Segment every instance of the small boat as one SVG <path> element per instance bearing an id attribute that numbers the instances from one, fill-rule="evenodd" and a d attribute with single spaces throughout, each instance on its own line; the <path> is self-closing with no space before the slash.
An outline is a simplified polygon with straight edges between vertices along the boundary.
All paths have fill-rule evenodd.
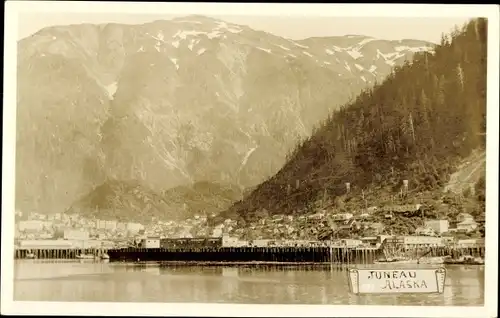
<path id="1" fill-rule="evenodd" d="M 380 259 L 373 262 L 376 264 L 410 264 L 414 262 L 412 261 L 415 261 L 414 263 L 416 263 L 416 261 L 408 258 L 396 257 L 392 257 L 394 258 L 390 258 Z"/>
<path id="2" fill-rule="evenodd" d="M 101 259 L 105 260 L 109 260 L 110 258 L 108 254 L 106 253 L 102 253 L 104 254 L 100 254 L 98 257 Z"/>
<path id="3" fill-rule="evenodd" d="M 443 264 L 444 262 L 444 258 L 442 257 L 425 257 L 417 260 L 417 264 Z"/>
<path id="4" fill-rule="evenodd" d="M 80 254 L 75 257 L 78 259 L 94 259 L 97 257 L 91 254 Z"/>
<path id="5" fill-rule="evenodd" d="M 427 258 L 422 258 L 418 259 L 412 258 L 394 258 L 384 259 L 378 260 L 373 263 L 378 264 L 443 264 L 445 260 L 441 257 L 429 257 Z"/>
<path id="6" fill-rule="evenodd" d="M 444 264 L 455 265 L 455 264 L 466 265 L 484 265 L 485 263 L 484 259 L 479 257 L 474 257 L 469 255 L 467 256 L 463 256 L 457 259 L 453 259 L 449 257 L 444 260 Z"/>
<path id="7" fill-rule="evenodd" d="M 30 252 L 26 254 L 26 258 L 29 259 L 36 259 L 36 255 L 33 253 Z"/>

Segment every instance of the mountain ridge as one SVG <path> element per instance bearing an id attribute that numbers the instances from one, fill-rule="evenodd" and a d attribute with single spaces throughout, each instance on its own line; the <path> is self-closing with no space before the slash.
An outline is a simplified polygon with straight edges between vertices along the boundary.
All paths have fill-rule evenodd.
<path id="1" fill-rule="evenodd" d="M 58 26 L 45 28 L 18 43 L 18 162 L 16 174 L 16 204 L 23 210 L 56 211 L 65 210 L 79 198 L 104 182 L 108 178 L 125 182 L 136 181 L 158 193 L 186 184 L 207 181 L 237 185 L 241 189 L 254 186 L 278 170 L 297 141 L 308 137 L 317 123 L 364 88 L 384 78 L 394 66 L 411 59 L 415 51 L 425 50 L 432 51 L 432 44 L 422 41 L 402 44 L 377 39 L 355 42 L 347 37 L 338 40 L 319 39 L 291 40 L 224 21 L 190 16 L 169 21 L 162 20 L 138 25 L 115 24 Z M 80 143 L 68 145 L 75 133 Z M 51 107 L 55 110 L 48 115 L 42 111 Z"/>

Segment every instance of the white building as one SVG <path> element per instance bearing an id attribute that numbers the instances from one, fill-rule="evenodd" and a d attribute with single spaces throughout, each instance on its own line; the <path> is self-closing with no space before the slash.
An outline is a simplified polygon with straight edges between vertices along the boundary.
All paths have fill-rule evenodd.
<path id="1" fill-rule="evenodd" d="M 61 240 L 24 240 L 19 242 L 19 246 L 24 249 L 42 249 L 46 248 L 55 249 L 68 249 L 73 247 L 73 243 L 71 241 Z"/>
<path id="2" fill-rule="evenodd" d="M 425 222 L 425 227 L 430 228 L 436 232 L 436 233 L 441 234 L 449 231 L 449 221 L 447 220 L 428 220 L 426 221 Z"/>
<path id="3" fill-rule="evenodd" d="M 265 239 L 256 239 L 252 241 L 251 240 L 251 245 L 255 247 L 265 247 L 269 246 L 269 243 L 273 240 Z"/>
<path id="4" fill-rule="evenodd" d="M 339 245 L 349 247 L 355 247 L 359 246 L 363 244 L 362 240 L 354 239 L 342 239 L 339 241 Z"/>
<path id="5" fill-rule="evenodd" d="M 131 222 L 127 223 L 127 231 L 131 232 L 132 233 L 137 233 L 142 230 L 144 229 L 144 227 L 143 225 L 139 223 L 134 223 Z"/>
<path id="6" fill-rule="evenodd" d="M 225 224 L 221 224 L 217 226 L 213 229 L 212 236 L 213 237 L 221 237 L 223 233 L 224 225 Z"/>
<path id="7" fill-rule="evenodd" d="M 227 235 L 223 235 L 222 238 L 222 243 L 223 247 L 237 247 L 248 246 L 248 241 L 244 241 L 240 240 L 236 237 L 232 237 Z"/>
<path id="8" fill-rule="evenodd" d="M 465 213 L 461 213 L 457 216 L 456 221 L 459 223 L 466 221 L 473 221 L 474 219 L 471 214 Z"/>
<path id="9" fill-rule="evenodd" d="M 160 238 L 158 237 L 149 237 L 145 239 L 144 238 L 143 245 L 144 243 L 144 248 L 160 248 Z"/>
<path id="10" fill-rule="evenodd" d="M 88 240 L 90 235 L 89 236 L 89 232 L 81 229 L 67 229 L 65 230 L 64 231 L 64 239 L 69 240 Z"/>
<path id="11" fill-rule="evenodd" d="M 106 229 L 106 221 L 104 220 L 97 219 L 96 222 L 96 228 L 99 229 Z"/>
<path id="12" fill-rule="evenodd" d="M 117 226 L 117 221 L 105 221 L 105 229 L 108 230 L 112 231 L 116 230 Z"/>
<path id="13" fill-rule="evenodd" d="M 122 232 L 126 231 L 127 225 L 126 223 L 121 222 L 117 222 L 116 228 L 117 230 Z"/>
<path id="14" fill-rule="evenodd" d="M 321 220 L 325 216 L 325 212 L 320 212 L 307 216 L 307 219 L 317 220 Z"/>
<path id="15" fill-rule="evenodd" d="M 38 220 L 28 220 L 26 221 L 20 221 L 18 226 L 20 231 L 31 231 L 33 232 L 42 231 L 44 227 L 45 223 L 45 222 Z"/>
<path id="16" fill-rule="evenodd" d="M 458 231 L 469 232 L 474 231 L 476 228 L 477 230 L 478 224 L 472 219 L 467 219 L 457 224 L 457 229 Z"/>
<path id="17" fill-rule="evenodd" d="M 443 241 L 440 237 L 426 236 L 403 236 L 397 238 L 402 240 L 400 241 L 407 247 L 414 247 L 419 246 L 424 247 L 437 246 L 441 246 L 443 245 Z"/>
<path id="18" fill-rule="evenodd" d="M 462 239 L 457 241 L 457 245 L 461 247 L 476 247 L 480 242 L 479 243 L 477 239 Z"/>
<path id="19" fill-rule="evenodd" d="M 429 227 L 419 227 L 421 228 L 417 228 L 415 232 L 416 235 L 429 236 L 438 236 L 435 234 L 437 234 L 435 230 Z"/>

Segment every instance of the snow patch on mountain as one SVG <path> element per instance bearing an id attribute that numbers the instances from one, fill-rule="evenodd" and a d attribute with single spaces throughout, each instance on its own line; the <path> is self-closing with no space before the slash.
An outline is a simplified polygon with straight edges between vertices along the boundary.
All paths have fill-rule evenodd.
<path id="1" fill-rule="evenodd" d="M 396 46 L 395 49 L 397 52 L 406 51 L 410 51 L 414 53 L 420 52 L 431 51 L 433 50 L 433 48 L 428 46 L 415 47 L 405 46 Z"/>
<path id="2" fill-rule="evenodd" d="M 203 23 L 199 21 L 187 20 L 173 20 L 174 23 L 186 23 L 197 24 L 201 24 Z"/>
<path id="3" fill-rule="evenodd" d="M 177 62 L 179 60 L 176 58 L 169 58 L 174 65 L 175 65 L 176 69 L 179 69 L 179 66 Z"/>
<path id="4" fill-rule="evenodd" d="M 257 49 L 264 51 L 268 53 L 271 53 L 272 52 L 271 49 L 266 49 L 261 47 L 257 47 Z"/>
<path id="5" fill-rule="evenodd" d="M 226 22 L 221 21 L 217 21 L 217 26 L 214 31 L 224 29 L 232 33 L 237 33 L 242 32 L 242 29 L 238 27 L 233 26 L 229 26 Z"/>
<path id="6" fill-rule="evenodd" d="M 352 72 L 350 67 L 347 63 L 346 61 L 344 65 L 344 66 L 346 70 L 349 70 L 347 71 Z"/>
<path id="7" fill-rule="evenodd" d="M 179 41 L 173 41 L 172 43 L 172 47 L 173 46 L 176 48 L 178 48 L 180 43 Z"/>
<path id="8" fill-rule="evenodd" d="M 313 57 L 313 55 L 312 55 L 308 52 L 307 51 L 303 51 L 303 55 L 304 54 L 310 57 Z"/>
<path id="9" fill-rule="evenodd" d="M 209 33 L 206 33 L 209 39 L 211 39 L 219 37 L 222 33 L 221 31 L 220 33 L 220 31 L 216 29 Z"/>
<path id="10" fill-rule="evenodd" d="M 364 70 L 363 66 L 362 66 L 358 64 L 354 64 L 355 66 L 358 70 L 363 71 Z"/>
<path id="11" fill-rule="evenodd" d="M 289 48 L 282 45 L 280 45 L 274 44 L 277 46 L 283 49 L 283 50 L 290 51 L 290 49 Z"/>
<path id="12" fill-rule="evenodd" d="M 199 55 L 203 54 L 206 50 L 205 48 L 202 48 L 197 51 L 197 55 Z"/>
<path id="13" fill-rule="evenodd" d="M 239 171 L 240 170 L 245 166 L 248 161 L 248 160 L 251 155 L 258 147 L 259 146 L 256 146 L 248 150 L 243 159 L 240 165 Z"/>
<path id="14" fill-rule="evenodd" d="M 116 81 L 110 84 L 105 87 L 107 92 L 110 99 L 112 99 L 116 91 L 118 86 Z"/>
<path id="15" fill-rule="evenodd" d="M 351 49 L 346 51 L 352 58 L 356 60 L 364 56 L 363 55 L 363 54 L 356 49 Z"/>
<path id="16" fill-rule="evenodd" d="M 207 34 L 207 32 L 193 31 L 180 30 L 171 37 L 173 38 L 187 39 L 187 36 L 195 36 L 200 35 Z"/>
<path id="17" fill-rule="evenodd" d="M 374 41 L 376 39 L 372 38 L 367 38 L 365 39 L 364 39 L 358 43 L 358 47 L 361 47 L 370 42 Z"/>
<path id="18" fill-rule="evenodd" d="M 164 40 L 164 35 L 162 31 L 158 31 L 157 38 L 158 40 L 163 42 Z"/>
<path id="19" fill-rule="evenodd" d="M 303 45 L 292 40 L 290 40 L 294 45 L 299 47 L 308 49 L 309 47 L 310 46 Z"/>
<path id="20" fill-rule="evenodd" d="M 325 52 L 330 55 L 334 55 L 335 53 L 332 51 L 328 49 L 326 49 Z"/>

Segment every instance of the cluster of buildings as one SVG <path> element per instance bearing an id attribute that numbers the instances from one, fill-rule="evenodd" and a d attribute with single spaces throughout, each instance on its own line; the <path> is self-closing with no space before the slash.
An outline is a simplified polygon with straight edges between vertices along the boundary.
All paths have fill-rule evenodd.
<path id="1" fill-rule="evenodd" d="M 76 214 L 72 214 L 56 213 L 51 215 L 47 215 L 36 213 L 31 213 L 25 220 L 16 220 L 15 231 L 15 238 L 28 240 L 43 239 L 71 239 L 78 240 L 99 239 L 103 240 L 136 235 L 139 232 L 144 230 L 144 226 L 140 223 L 128 222 L 119 222 L 115 220 L 103 220 L 95 218 L 86 218 Z"/>
<path id="2" fill-rule="evenodd" d="M 223 238 L 224 246 L 254 246 L 258 247 L 271 246 L 329 246 L 334 245 L 375 247 L 383 242 L 379 238 L 388 233 L 385 224 L 397 214 L 411 216 L 421 214 L 423 207 L 420 203 L 408 205 L 394 205 L 382 207 L 367 207 L 359 212 L 347 213 L 335 213 L 331 210 L 321 209 L 317 213 L 306 215 L 275 215 L 242 226 L 237 220 L 227 219 L 215 226 L 208 226 L 206 216 L 197 216 L 180 222 L 155 220 L 149 225 L 133 222 L 122 222 L 115 220 L 103 220 L 96 218 L 86 218 L 76 214 L 57 213 L 50 215 L 32 213 L 23 219 L 16 221 L 15 236 L 18 241 L 32 242 L 23 244 L 33 245 L 36 240 L 53 241 L 54 246 L 66 246 L 70 240 L 74 246 L 96 246 L 104 242 L 126 242 L 125 245 L 134 240 L 177 238 Z M 422 225 L 409 235 L 389 238 L 408 246 L 424 245 L 433 246 L 444 244 L 477 244 L 471 242 L 457 242 L 455 233 L 468 233 L 476 231 L 479 224 L 470 214 L 460 213 L 455 220 L 433 219 L 425 220 Z M 359 232 L 362 238 L 327 237 L 320 241 L 321 233 L 331 233 L 343 230 L 347 233 Z M 20 217 L 21 212 L 15 214 Z"/>
<path id="3" fill-rule="evenodd" d="M 416 235 L 435 236 L 440 236 L 446 233 L 448 234 L 455 233 L 470 233 L 474 231 L 478 228 L 479 224 L 470 214 L 466 213 L 460 213 L 455 220 L 428 220 L 424 221 L 424 226 L 416 229 L 415 233 Z"/>

